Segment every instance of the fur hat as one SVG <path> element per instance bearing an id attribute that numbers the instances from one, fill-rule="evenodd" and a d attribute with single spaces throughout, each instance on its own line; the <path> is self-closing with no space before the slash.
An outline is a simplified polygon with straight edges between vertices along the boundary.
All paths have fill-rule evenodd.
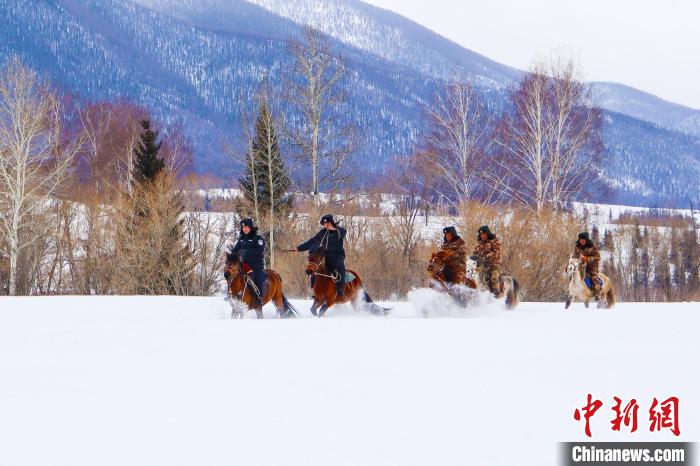
<path id="1" fill-rule="evenodd" d="M 456 238 L 460 236 L 458 235 L 455 227 L 453 226 L 449 226 L 442 229 L 443 235 L 446 235 L 447 233 L 451 233 L 454 238 Z"/>
<path id="2" fill-rule="evenodd" d="M 481 239 L 481 238 L 480 234 L 485 233 L 487 234 L 489 239 L 491 239 L 495 238 L 495 236 L 491 231 L 488 225 L 484 225 L 480 227 L 479 226 L 477 237 L 477 239 Z"/>
<path id="3" fill-rule="evenodd" d="M 584 239 L 582 240 L 590 241 L 590 236 L 588 232 L 586 231 L 587 232 L 582 232 L 578 234 L 578 238 L 579 240 Z"/>
<path id="4" fill-rule="evenodd" d="M 254 224 L 254 220 L 250 218 L 246 218 L 241 220 L 240 225 L 241 230 L 241 234 L 243 234 L 243 226 L 247 226 L 251 229 L 253 234 L 256 234 L 258 229 Z"/>
<path id="5" fill-rule="evenodd" d="M 323 225 L 327 222 L 330 222 L 334 227 L 338 225 L 337 224 L 333 217 L 333 215 L 329 214 L 325 214 L 327 215 L 323 215 L 320 220 L 320 224 Z"/>

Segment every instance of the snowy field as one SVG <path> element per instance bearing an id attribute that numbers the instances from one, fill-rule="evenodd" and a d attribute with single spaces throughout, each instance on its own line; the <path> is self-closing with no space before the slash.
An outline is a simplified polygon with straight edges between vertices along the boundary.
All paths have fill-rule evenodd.
<path id="1" fill-rule="evenodd" d="M 390 318 L 369 318 L 344 309 L 325 319 L 277 320 L 229 320 L 230 307 L 220 298 L 124 297 L 41 297 L 0 299 L 0 466 L 271 465 L 367 466 L 374 465 L 556 465 L 558 441 L 584 440 L 583 425 L 573 419 L 574 408 L 582 406 L 589 392 L 606 404 L 592 419 L 593 440 L 676 440 L 669 431 L 648 433 L 648 405 L 653 397 L 679 396 L 681 440 L 700 439 L 700 375 L 696 372 L 699 352 L 700 304 L 622 304 L 612 311 L 585 309 L 579 303 L 569 312 L 560 304 L 525 303 L 511 313 L 488 300 L 469 310 L 446 307 L 447 302 L 424 290 L 410 293 L 408 302 L 390 304 L 395 310 Z M 639 429 L 635 434 L 611 432 L 612 396 L 640 400 Z M 306 313 L 310 303 L 296 300 L 292 302 Z"/>

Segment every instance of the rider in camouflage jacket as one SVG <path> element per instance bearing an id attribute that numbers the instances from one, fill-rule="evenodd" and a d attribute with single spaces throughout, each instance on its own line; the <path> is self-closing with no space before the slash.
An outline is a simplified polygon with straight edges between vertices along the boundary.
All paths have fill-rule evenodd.
<path id="1" fill-rule="evenodd" d="M 455 227 L 452 226 L 443 228 L 443 233 L 444 237 L 441 249 L 440 254 L 444 262 L 444 266 L 445 281 L 449 283 L 462 284 L 466 284 L 466 267 L 467 249 L 465 241 L 458 235 Z"/>
<path id="2" fill-rule="evenodd" d="M 498 297 L 501 293 L 500 279 L 501 255 L 501 244 L 494 233 L 492 233 L 486 224 L 478 229 L 477 245 L 472 253 L 484 259 L 484 270 L 486 274 L 489 286 L 492 292 Z"/>
<path id="3" fill-rule="evenodd" d="M 585 272 L 590 278 L 593 285 L 593 290 L 596 302 L 600 299 L 600 284 L 598 279 L 600 255 L 598 249 L 591 240 L 588 232 L 583 232 L 578 235 L 578 239 L 575 246 L 574 257 L 582 261 L 585 265 Z"/>

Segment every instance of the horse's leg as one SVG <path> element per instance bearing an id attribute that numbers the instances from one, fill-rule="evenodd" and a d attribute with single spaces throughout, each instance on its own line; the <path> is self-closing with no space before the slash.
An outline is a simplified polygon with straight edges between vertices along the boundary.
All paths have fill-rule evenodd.
<path id="1" fill-rule="evenodd" d="M 318 313 L 318 317 L 323 317 L 330 306 L 326 303 L 319 309 Z"/>
<path id="2" fill-rule="evenodd" d="M 317 310 L 320 303 L 319 302 L 315 297 L 314 300 L 312 304 L 311 311 L 312 315 L 318 317 L 318 313 Z"/>
<path id="3" fill-rule="evenodd" d="M 601 287 L 599 298 L 600 298 L 597 303 L 597 308 L 600 309 L 607 309 L 607 292 L 604 293 L 604 289 Z"/>
<path id="4" fill-rule="evenodd" d="M 569 308 L 571 304 L 572 299 L 570 295 L 567 295 L 566 298 L 565 305 L 565 309 L 569 309 Z"/>
<path id="5" fill-rule="evenodd" d="M 587 310 L 589 307 L 589 298 L 587 297 L 585 298 L 584 299 L 584 305 Z"/>

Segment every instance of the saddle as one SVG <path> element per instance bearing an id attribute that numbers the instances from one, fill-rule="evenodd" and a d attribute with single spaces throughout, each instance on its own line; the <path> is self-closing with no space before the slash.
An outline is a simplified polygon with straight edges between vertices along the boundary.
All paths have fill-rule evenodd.
<path id="1" fill-rule="evenodd" d="M 356 276 L 351 272 L 346 270 L 345 276 L 343 282 L 344 283 L 349 283 L 355 280 Z M 340 281 L 340 277 L 338 272 L 334 271 L 332 274 L 333 280 L 336 284 Z"/>
<path id="2" fill-rule="evenodd" d="M 584 281 L 587 287 L 588 288 L 592 290 L 593 288 L 593 283 L 589 275 L 586 275 L 584 279 Z M 602 290 L 603 285 L 603 281 L 600 277 L 596 277 L 598 278 L 599 288 L 601 288 Z"/>

